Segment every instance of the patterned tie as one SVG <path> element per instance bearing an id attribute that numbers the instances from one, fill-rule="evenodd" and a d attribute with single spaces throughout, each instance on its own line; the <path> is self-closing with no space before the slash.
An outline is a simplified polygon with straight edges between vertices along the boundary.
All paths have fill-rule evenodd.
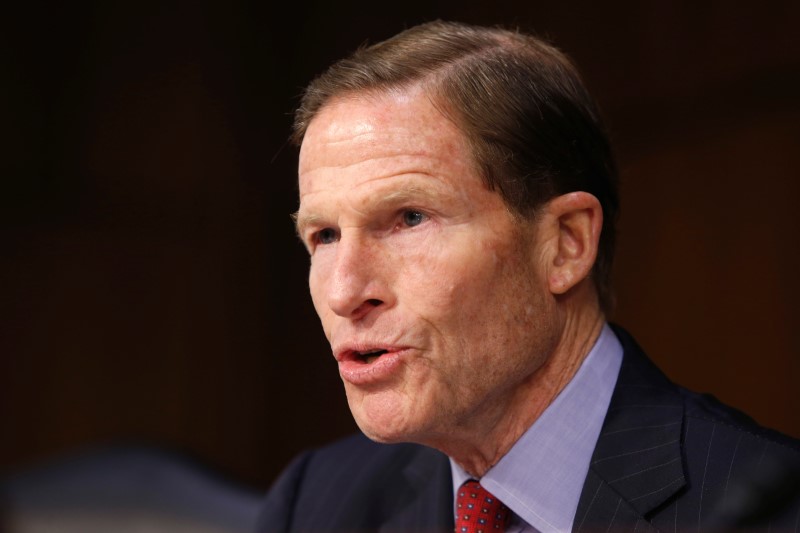
<path id="1" fill-rule="evenodd" d="M 474 480 L 467 480 L 459 489 L 457 495 L 457 512 L 455 533 L 504 533 L 510 514 L 509 509 L 501 502 Z"/>

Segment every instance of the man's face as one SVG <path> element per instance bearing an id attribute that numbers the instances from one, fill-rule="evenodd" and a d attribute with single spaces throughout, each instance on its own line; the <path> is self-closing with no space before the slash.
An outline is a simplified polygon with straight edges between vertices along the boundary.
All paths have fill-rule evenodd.
<path id="1" fill-rule="evenodd" d="M 374 440 L 431 443 L 494 421 L 525 400 L 523 383 L 542 365 L 555 344 L 553 300 L 547 291 L 537 245 L 537 224 L 515 220 L 501 197 L 485 187 L 476 169 L 463 134 L 432 105 L 422 90 L 344 98 L 328 103 L 310 124 L 300 152 L 298 229 L 311 255 L 309 290 L 338 364 L 352 413 L 362 430 Z"/>

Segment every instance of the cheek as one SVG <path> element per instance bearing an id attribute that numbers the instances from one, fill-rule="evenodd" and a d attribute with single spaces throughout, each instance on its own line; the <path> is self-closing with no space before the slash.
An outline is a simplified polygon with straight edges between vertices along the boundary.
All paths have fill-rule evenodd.
<path id="1" fill-rule="evenodd" d="M 487 311 L 494 307 L 493 303 L 501 293 L 508 293 L 502 287 L 504 280 L 504 268 L 499 258 L 491 251 L 482 250 L 465 253 L 461 250 L 440 251 L 437 254 L 430 253 L 417 260 L 422 267 L 405 268 L 401 284 L 405 289 L 403 296 L 407 306 L 415 314 L 433 326 L 448 337 L 448 343 L 459 343 L 474 332 L 476 328 L 483 329 L 483 321 L 487 320 Z"/>
<path id="2" fill-rule="evenodd" d="M 309 292 L 316 312 L 321 321 L 325 333 L 330 341 L 330 324 L 332 311 L 328 305 L 326 296 L 328 291 L 328 287 L 327 282 L 328 278 L 325 274 L 324 266 L 321 261 L 316 261 L 310 266 L 308 282 L 309 286 Z"/>
<path id="3" fill-rule="evenodd" d="M 443 295 L 450 301 L 465 302 L 476 300 L 484 300 L 492 295 L 517 274 L 519 267 L 517 258 L 502 246 L 491 243 L 479 243 L 470 242 L 462 246 L 457 246 L 437 255 L 430 254 L 434 258 L 428 269 L 428 276 L 435 280 Z"/>
<path id="4" fill-rule="evenodd" d="M 427 293 L 437 293 L 437 298 L 431 301 L 445 321 L 444 326 L 456 331 L 463 343 L 484 347 L 491 346 L 499 350 L 507 350 L 509 345 L 516 345 L 527 332 L 534 328 L 541 312 L 542 303 L 539 298 L 541 292 L 534 269 L 525 263 L 523 255 L 509 248 L 498 247 L 485 247 L 462 258 L 457 262 L 448 262 L 449 268 L 442 267 L 436 274 L 438 280 L 437 287 Z"/>
<path id="5" fill-rule="evenodd" d="M 406 304 L 421 311 L 434 312 L 439 316 L 441 311 L 451 314 L 455 306 L 469 296 L 470 287 L 474 288 L 477 282 L 475 268 L 465 258 L 446 250 L 427 248 L 425 253 L 407 255 L 402 258 L 401 276 L 397 280 L 397 285 L 405 295 Z"/>
<path id="6" fill-rule="evenodd" d="M 319 269 L 313 263 L 309 269 L 308 284 L 311 297 L 317 312 L 320 310 L 321 298 L 323 287 L 322 279 L 324 279 L 319 273 Z"/>

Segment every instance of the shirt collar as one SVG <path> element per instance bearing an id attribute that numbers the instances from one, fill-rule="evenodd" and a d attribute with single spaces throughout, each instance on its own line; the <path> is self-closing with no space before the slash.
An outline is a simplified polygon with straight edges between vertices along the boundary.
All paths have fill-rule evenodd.
<path id="1" fill-rule="evenodd" d="M 606 324 L 596 342 L 573 378 L 551 404 L 513 446 L 505 456 L 480 479 L 481 485 L 502 501 L 520 518 L 541 532 L 570 531 L 594 448 L 600 432 L 621 365 L 623 349 L 610 327 Z M 462 483 L 471 477 L 451 459 L 454 496 Z"/>

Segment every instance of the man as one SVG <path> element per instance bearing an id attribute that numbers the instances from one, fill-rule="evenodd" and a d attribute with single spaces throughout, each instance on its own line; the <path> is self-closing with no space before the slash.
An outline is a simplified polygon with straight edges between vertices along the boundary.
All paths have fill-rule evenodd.
<path id="1" fill-rule="evenodd" d="M 721 529 L 743 525 L 796 530 L 800 508 L 793 484 L 800 455 L 796 441 L 759 427 L 737 411 L 673 385 L 650 363 L 628 334 L 605 324 L 617 202 L 615 165 L 594 105 L 573 66 L 559 51 L 535 38 L 515 32 L 438 22 L 415 27 L 339 62 L 309 86 L 296 116 L 295 140 L 300 144 L 298 231 L 311 256 L 309 281 L 312 298 L 338 365 L 352 413 L 364 434 L 299 457 L 270 491 L 260 523 L 263 531 L 489 531 L 551 531 Z"/>

